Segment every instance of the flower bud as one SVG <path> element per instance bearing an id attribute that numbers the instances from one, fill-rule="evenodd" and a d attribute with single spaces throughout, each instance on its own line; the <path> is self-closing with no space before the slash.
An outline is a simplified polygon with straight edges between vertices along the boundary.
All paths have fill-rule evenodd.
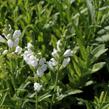
<path id="1" fill-rule="evenodd" d="M 54 47 L 52 54 L 52 55 L 54 58 L 58 57 L 58 52 Z"/>
<path id="2" fill-rule="evenodd" d="M 39 91 L 41 90 L 42 86 L 42 85 L 36 82 L 34 84 L 34 91 L 40 92 Z"/>
<path id="3" fill-rule="evenodd" d="M 51 61 L 47 62 L 49 68 L 53 71 L 54 70 L 54 66 L 53 66 Z"/>
<path id="4" fill-rule="evenodd" d="M 53 71 L 55 66 L 58 64 L 56 60 L 53 58 L 51 58 L 49 62 L 47 62 L 49 68 Z"/>
<path id="5" fill-rule="evenodd" d="M 23 49 L 19 46 L 17 46 L 15 50 L 15 53 L 21 54 L 22 50 Z"/>
<path id="6" fill-rule="evenodd" d="M 38 66 L 38 61 L 36 59 L 32 60 L 30 58 L 29 62 L 30 61 L 29 65 L 35 68 Z"/>
<path id="7" fill-rule="evenodd" d="M 15 30 L 14 34 L 13 32 L 13 37 L 14 39 L 19 38 L 20 34 L 21 36 L 21 31 L 19 30 Z"/>
<path id="8" fill-rule="evenodd" d="M 56 66 L 58 64 L 56 60 L 53 58 L 50 59 L 52 66 Z"/>
<path id="9" fill-rule="evenodd" d="M 19 38 L 16 38 L 14 41 L 14 47 L 18 46 L 19 40 Z"/>
<path id="10" fill-rule="evenodd" d="M 70 60 L 69 56 L 68 58 L 66 58 L 64 59 L 62 65 L 64 69 L 68 64 L 69 64 Z"/>
<path id="11" fill-rule="evenodd" d="M 64 55 L 62 56 L 67 57 L 72 56 L 72 52 L 71 49 L 67 49 L 64 53 Z"/>
<path id="12" fill-rule="evenodd" d="M 47 65 L 45 64 L 44 64 L 40 67 L 38 67 L 37 72 L 37 76 L 42 77 L 44 73 L 47 69 Z"/>
<path id="13" fill-rule="evenodd" d="M 10 38 L 7 42 L 9 48 L 12 48 L 14 45 L 14 43 Z"/>
<path id="14" fill-rule="evenodd" d="M 45 58 L 41 58 L 39 61 L 39 65 L 42 65 L 46 63 L 46 59 Z"/>
<path id="15" fill-rule="evenodd" d="M 27 43 L 27 49 L 30 50 L 34 47 L 33 46 L 31 43 Z"/>

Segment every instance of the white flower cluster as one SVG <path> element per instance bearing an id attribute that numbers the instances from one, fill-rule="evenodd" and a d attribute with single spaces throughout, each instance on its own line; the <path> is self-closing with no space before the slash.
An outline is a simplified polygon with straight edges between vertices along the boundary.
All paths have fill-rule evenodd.
<path id="1" fill-rule="evenodd" d="M 24 48 L 26 49 L 23 54 L 19 56 L 23 56 L 24 61 L 32 68 L 33 71 L 33 68 L 38 77 L 42 77 L 44 74 L 44 73 L 47 69 L 48 66 L 52 71 L 56 71 L 57 69 L 54 68 L 59 68 L 56 66 L 60 65 L 59 66 L 60 69 L 57 70 L 60 70 L 61 68 L 65 68 L 69 63 L 70 62 L 70 58 L 73 54 L 73 53 L 71 49 L 68 49 L 64 51 L 62 48 L 62 40 L 58 40 L 56 46 L 56 48 L 54 48 L 52 54 L 51 52 L 52 57 L 47 63 L 46 59 L 43 57 L 41 57 L 41 58 L 34 54 L 33 50 L 32 52 L 33 46 L 30 42 L 29 44 L 28 42 L 27 47 Z M 11 51 L 14 47 L 14 51 L 15 49 L 14 53 L 21 54 L 22 52 L 22 48 L 17 44 L 19 44 L 19 40 L 21 33 L 21 31 L 19 30 L 15 30 L 13 34 L 9 34 L 5 35 L 4 33 L 5 38 L 3 38 L 0 34 L 0 38 L 1 42 L 6 42 L 9 48 L 13 48 L 8 50 L 4 50 L 2 54 L 5 55 L 7 54 L 9 50 Z M 34 91 L 37 91 L 38 92 L 42 89 L 42 85 L 36 82 L 34 84 Z M 61 89 L 60 87 L 57 91 L 57 95 L 58 97 L 61 93 Z"/>
<path id="2" fill-rule="evenodd" d="M 31 50 L 26 50 L 23 55 L 23 57 L 26 63 L 31 66 L 35 68 L 38 66 L 38 59 L 36 58 Z"/>
<path id="3" fill-rule="evenodd" d="M 19 42 L 19 38 L 21 34 L 21 31 L 19 30 L 15 30 L 15 31 L 11 37 L 11 34 L 9 34 L 6 36 L 7 40 L 8 47 L 10 48 L 17 47 Z"/>
<path id="4" fill-rule="evenodd" d="M 61 44 L 61 40 L 59 40 L 57 41 L 57 45 L 56 49 L 54 48 L 52 53 L 51 53 L 54 58 L 60 57 L 59 56 L 59 54 L 57 53 L 61 52 L 61 47 L 59 47 L 63 44 Z"/>
<path id="5" fill-rule="evenodd" d="M 42 77 L 44 73 L 47 69 L 46 59 L 45 58 L 41 58 L 39 61 L 39 66 L 37 70 L 37 75 L 40 77 Z"/>
<path id="6" fill-rule="evenodd" d="M 45 58 L 41 58 L 38 63 L 40 65 L 37 65 L 41 67 L 38 67 L 37 72 L 37 74 L 40 78 L 46 70 L 47 69 L 47 65 L 48 64 L 49 68 L 52 70 L 55 70 L 55 68 L 58 64 L 59 63 L 58 60 L 55 59 L 60 58 L 59 55 L 60 57 L 59 52 L 61 52 L 61 48 L 60 47 L 61 43 L 60 39 L 57 43 L 57 49 L 53 49 L 52 56 L 54 57 L 52 58 L 46 63 L 46 59 Z M 63 58 L 63 60 L 61 64 L 63 65 L 61 65 L 63 69 L 64 68 L 69 64 L 70 60 L 70 58 L 73 54 L 73 53 L 71 49 L 67 49 L 63 54 L 62 58 L 63 56 L 62 60 Z M 38 92 L 41 90 L 42 86 L 41 84 L 40 86 L 40 84 L 36 82 L 35 84 L 34 82 L 34 90 Z M 61 93 L 62 89 L 60 88 L 58 88 L 57 93 L 57 98 L 64 95 Z"/>
<path id="7" fill-rule="evenodd" d="M 51 53 L 53 57 L 54 58 L 49 59 L 51 60 L 47 62 L 49 67 L 52 71 L 54 71 L 56 66 L 58 65 L 58 61 L 55 59 L 59 58 L 59 52 L 62 50 L 60 48 L 61 44 L 61 40 L 58 40 L 57 43 L 57 49 L 54 48 L 52 53 Z"/>
<path id="8" fill-rule="evenodd" d="M 62 65 L 64 68 L 68 65 L 70 61 L 70 57 L 72 56 L 73 52 L 71 49 L 67 49 L 64 53 L 64 55 L 63 53 L 64 59 Z"/>
<path id="9" fill-rule="evenodd" d="M 40 58 L 42 59 L 36 58 L 36 57 L 32 51 L 31 48 L 33 47 L 31 43 L 28 43 L 26 48 L 29 49 L 25 51 L 23 55 L 23 57 L 25 61 L 28 65 L 34 67 L 32 68 L 36 69 L 36 72 L 38 77 L 42 77 L 44 73 L 47 69 L 46 59 L 44 58 Z"/>
<path id="10" fill-rule="evenodd" d="M 22 49 L 19 45 L 18 47 L 19 40 L 20 34 L 21 36 L 21 31 L 19 30 L 15 30 L 13 34 L 14 35 L 9 34 L 5 35 L 6 34 L 2 34 L 5 36 L 1 36 L 0 34 L 0 42 L 5 43 L 7 43 L 8 47 L 11 48 L 15 48 L 15 53 L 20 54 L 21 54 L 22 50 Z M 8 53 L 8 50 L 4 50 L 2 54 L 5 55 Z"/>
<path id="11" fill-rule="evenodd" d="M 39 92 L 42 88 L 42 85 L 36 82 L 34 84 L 34 91 L 35 91 Z"/>
<path id="12" fill-rule="evenodd" d="M 57 43 L 57 48 L 56 49 L 54 48 L 52 53 L 51 53 L 53 57 L 53 59 L 52 57 L 48 63 L 49 68 L 52 70 L 54 70 L 54 68 L 57 64 L 58 66 L 58 61 L 55 60 L 58 58 L 60 58 L 59 54 L 61 51 L 61 47 L 62 45 L 61 40 L 58 40 Z M 64 57 L 62 64 L 62 68 L 64 68 L 68 65 L 70 61 L 70 57 L 73 55 L 73 51 L 71 49 L 67 49 L 62 56 L 63 57 Z"/>

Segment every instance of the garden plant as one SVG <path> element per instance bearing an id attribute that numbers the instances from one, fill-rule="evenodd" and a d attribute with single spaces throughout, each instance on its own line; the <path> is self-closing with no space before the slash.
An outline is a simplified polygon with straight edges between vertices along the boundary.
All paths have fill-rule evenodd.
<path id="1" fill-rule="evenodd" d="M 0 109 L 109 109 L 109 0 L 0 0 Z"/>

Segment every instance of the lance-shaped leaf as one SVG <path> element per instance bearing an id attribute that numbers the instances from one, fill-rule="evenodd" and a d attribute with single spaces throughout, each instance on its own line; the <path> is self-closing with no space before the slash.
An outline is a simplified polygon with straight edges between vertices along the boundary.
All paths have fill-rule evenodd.
<path id="1" fill-rule="evenodd" d="M 65 94 L 60 94 L 57 98 L 58 102 L 59 101 L 68 96 L 73 95 L 80 93 L 82 93 L 82 90 L 76 89 L 74 90 L 69 90 L 64 93 Z"/>
<path id="2" fill-rule="evenodd" d="M 93 60 L 91 62 L 93 63 L 94 62 L 103 54 L 109 49 L 106 49 L 104 44 L 100 44 L 102 45 L 99 45 L 95 48 L 92 50 L 91 55 L 93 56 L 91 60 Z"/>
<path id="3" fill-rule="evenodd" d="M 92 22 L 95 22 L 95 11 L 93 3 L 92 5 L 92 0 L 86 0 L 86 3 L 88 8 L 89 14 L 91 18 Z"/>
<path id="4" fill-rule="evenodd" d="M 105 64 L 105 62 L 101 62 L 94 64 L 92 68 L 91 73 L 94 73 L 100 70 Z"/>

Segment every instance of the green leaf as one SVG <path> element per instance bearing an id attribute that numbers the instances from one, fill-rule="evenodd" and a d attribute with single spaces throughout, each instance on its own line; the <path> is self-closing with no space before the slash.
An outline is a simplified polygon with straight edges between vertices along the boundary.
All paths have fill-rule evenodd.
<path id="1" fill-rule="evenodd" d="M 102 109 L 109 109 L 109 102 L 108 102 L 104 104 L 103 105 Z"/>
<path id="2" fill-rule="evenodd" d="M 104 103 L 105 102 L 107 97 L 107 92 L 106 94 L 103 90 L 100 95 L 99 101 L 100 103 Z"/>
<path id="3" fill-rule="evenodd" d="M 5 43 L 6 41 L 6 39 L 0 35 L 0 41 L 1 43 Z"/>
<path id="4" fill-rule="evenodd" d="M 48 92 L 44 94 L 38 98 L 39 103 L 40 102 L 43 101 L 43 100 L 48 98 L 52 96 L 53 95 L 49 94 L 49 92 Z"/>
<path id="5" fill-rule="evenodd" d="M 92 68 L 91 72 L 94 73 L 101 69 L 105 64 L 105 62 L 101 62 L 94 64 Z"/>
<path id="6" fill-rule="evenodd" d="M 83 60 L 87 61 L 88 55 L 87 49 L 85 48 L 84 41 L 81 37 L 81 39 L 79 38 L 77 38 L 77 40 L 79 47 L 81 55 L 83 59 Z"/>
<path id="7" fill-rule="evenodd" d="M 100 56 L 108 50 L 109 49 L 105 49 L 105 45 L 104 44 L 100 44 L 102 45 L 98 45 L 95 49 L 92 50 L 91 55 L 94 57 L 90 60 L 92 60 L 92 63 L 97 60 Z"/>
<path id="8" fill-rule="evenodd" d="M 69 90 L 65 92 L 67 96 L 70 95 L 79 94 L 77 93 L 82 93 L 82 90 L 76 89 L 72 90 Z"/>
<path id="9" fill-rule="evenodd" d="M 73 90 L 69 90 L 64 93 L 65 94 L 60 94 L 57 98 L 58 102 L 59 101 L 66 97 L 70 95 L 74 95 L 80 93 L 82 93 L 82 91 L 77 89 Z"/>
<path id="10" fill-rule="evenodd" d="M 89 14 L 91 17 L 92 22 L 95 22 L 95 11 L 93 3 L 92 5 L 92 0 L 86 0 L 86 3 L 88 8 Z"/>
<path id="11" fill-rule="evenodd" d="M 89 85 L 93 84 L 93 81 L 91 80 L 89 81 L 87 81 L 85 85 L 85 86 L 89 86 Z"/>
<path id="12" fill-rule="evenodd" d="M 93 109 L 91 103 L 89 101 L 85 101 L 85 102 L 87 109 Z"/>
<path id="13" fill-rule="evenodd" d="M 101 42 L 105 42 L 109 41 L 109 34 L 106 34 L 100 37 L 96 38 L 96 41 Z"/>
<path id="14" fill-rule="evenodd" d="M 3 96 L 3 97 L 1 101 L 0 106 L 2 106 L 5 101 L 8 94 L 7 91 Z"/>

